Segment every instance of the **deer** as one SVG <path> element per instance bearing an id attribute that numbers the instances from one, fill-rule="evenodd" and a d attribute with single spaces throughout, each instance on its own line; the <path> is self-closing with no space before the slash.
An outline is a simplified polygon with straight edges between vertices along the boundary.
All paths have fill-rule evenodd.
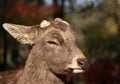
<path id="1" fill-rule="evenodd" d="M 85 71 L 88 67 L 88 62 L 86 58 L 82 52 L 79 48 L 77 44 L 77 39 L 78 39 L 76 34 L 71 28 L 70 24 L 66 21 L 60 18 L 55 18 L 55 19 L 50 21 L 46 20 L 41 21 L 41 23 L 37 25 L 28 26 L 15 24 L 9 23 L 4 23 L 3 26 L 5 30 L 22 44 L 27 44 L 32 46 L 32 48 L 29 54 L 26 62 L 24 68 L 21 69 L 17 71 L 15 71 L 11 74 L 5 73 L 8 75 L 2 74 L 0 75 L 0 79 L 1 83 L 6 84 L 63 84 L 67 83 L 63 80 L 65 80 L 62 76 L 70 73 L 77 74 L 85 72 Z"/>

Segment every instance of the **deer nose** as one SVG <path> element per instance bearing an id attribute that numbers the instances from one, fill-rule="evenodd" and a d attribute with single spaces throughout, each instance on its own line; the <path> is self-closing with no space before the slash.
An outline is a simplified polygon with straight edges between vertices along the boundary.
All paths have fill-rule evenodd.
<path id="1" fill-rule="evenodd" d="M 79 59 L 81 58 L 77 59 L 77 62 L 80 67 L 84 70 L 86 70 L 88 67 L 88 61 L 85 59 Z"/>

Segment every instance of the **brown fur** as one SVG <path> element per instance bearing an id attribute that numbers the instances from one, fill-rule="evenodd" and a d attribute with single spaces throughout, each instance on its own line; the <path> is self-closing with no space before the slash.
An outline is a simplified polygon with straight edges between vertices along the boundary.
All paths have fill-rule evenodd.
<path id="1" fill-rule="evenodd" d="M 45 28 L 41 28 L 37 25 L 38 26 L 33 26 L 27 30 L 24 30 L 24 33 L 26 33 L 30 36 L 32 36 L 30 39 L 30 37 L 26 39 L 27 38 L 23 39 L 26 40 L 28 43 L 28 39 L 31 45 L 32 42 L 34 44 L 32 49 L 29 55 L 26 63 L 24 69 L 20 70 L 17 74 L 13 75 L 13 80 L 9 81 L 11 78 L 3 76 L 0 76 L 0 80 L 7 80 L 3 78 L 7 78 L 9 79 L 6 84 L 44 84 L 64 84 L 64 83 L 60 77 L 58 76 L 59 74 L 64 75 L 72 71 L 66 66 L 73 63 L 77 63 L 77 59 L 85 59 L 84 55 L 82 53 L 78 47 L 76 43 L 77 38 L 76 38 L 74 33 L 71 29 L 70 26 L 65 23 L 61 20 L 59 19 L 55 19 L 57 20 L 51 21 L 51 24 Z M 27 43 L 25 41 L 21 41 L 24 37 L 24 36 L 20 39 L 16 38 L 19 36 L 15 36 L 15 38 L 19 40 L 21 43 L 23 42 Z M 80 67 L 79 64 L 77 64 L 75 65 Z M 4 84 L 4 82 L 2 83 Z M 10 32 L 11 34 L 11 31 Z M 73 60 L 74 58 L 74 61 Z"/>

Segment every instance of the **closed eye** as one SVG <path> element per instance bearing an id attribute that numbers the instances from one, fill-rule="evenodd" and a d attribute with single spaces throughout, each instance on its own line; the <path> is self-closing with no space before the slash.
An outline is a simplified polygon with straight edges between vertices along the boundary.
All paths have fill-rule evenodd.
<path id="1" fill-rule="evenodd" d="M 58 45 L 59 43 L 55 41 L 47 41 L 48 44 Z"/>

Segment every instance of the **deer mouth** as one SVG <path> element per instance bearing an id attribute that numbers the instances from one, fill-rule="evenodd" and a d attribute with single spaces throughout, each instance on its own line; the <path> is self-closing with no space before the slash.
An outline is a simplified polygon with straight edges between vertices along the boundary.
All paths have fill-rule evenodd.
<path id="1" fill-rule="evenodd" d="M 67 71 L 71 73 L 77 74 L 85 72 L 85 70 L 80 67 L 77 67 L 67 66 Z"/>
<path id="2" fill-rule="evenodd" d="M 70 65 L 67 65 L 67 69 L 71 72 L 77 74 L 85 72 L 85 71 L 86 70 L 81 67 L 77 65 L 72 64 L 68 64 Z"/>
<path id="3" fill-rule="evenodd" d="M 69 68 L 69 72 L 71 72 L 75 74 L 84 73 L 82 72 L 86 71 L 79 68 Z"/>

